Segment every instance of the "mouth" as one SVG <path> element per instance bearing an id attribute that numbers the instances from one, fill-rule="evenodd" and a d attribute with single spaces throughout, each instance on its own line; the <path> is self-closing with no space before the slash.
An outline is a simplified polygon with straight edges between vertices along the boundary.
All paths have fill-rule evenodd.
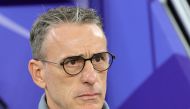
<path id="1" fill-rule="evenodd" d="M 78 98 L 85 101 L 92 101 L 97 100 L 100 96 L 102 94 L 98 93 L 84 93 L 76 97 Z"/>

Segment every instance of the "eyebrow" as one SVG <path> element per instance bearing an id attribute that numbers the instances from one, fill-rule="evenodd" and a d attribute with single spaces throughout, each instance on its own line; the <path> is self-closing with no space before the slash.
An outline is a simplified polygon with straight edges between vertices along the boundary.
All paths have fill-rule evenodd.
<path id="1" fill-rule="evenodd" d="M 85 56 L 81 54 L 79 55 L 75 55 L 64 57 L 63 60 L 62 58 L 60 62 L 62 63 L 65 59 L 70 58 L 78 57 L 82 57 Z"/>
<path id="2" fill-rule="evenodd" d="M 79 57 L 83 57 L 84 59 L 85 55 L 81 54 L 78 55 L 75 55 L 67 56 L 62 59 L 61 60 L 60 62 L 62 63 L 65 59 L 70 58 Z M 100 52 L 98 52 L 91 55 L 91 57 L 95 55 L 96 54 L 103 53 L 103 52 L 108 52 L 106 51 Z"/>

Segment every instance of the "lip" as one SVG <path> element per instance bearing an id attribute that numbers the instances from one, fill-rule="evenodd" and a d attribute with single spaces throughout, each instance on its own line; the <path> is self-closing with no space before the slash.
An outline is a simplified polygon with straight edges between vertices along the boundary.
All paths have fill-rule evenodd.
<path id="1" fill-rule="evenodd" d="M 82 93 L 84 94 L 80 94 L 80 95 L 76 97 L 83 100 L 94 100 L 98 99 L 98 98 L 100 95 L 100 93 Z"/>

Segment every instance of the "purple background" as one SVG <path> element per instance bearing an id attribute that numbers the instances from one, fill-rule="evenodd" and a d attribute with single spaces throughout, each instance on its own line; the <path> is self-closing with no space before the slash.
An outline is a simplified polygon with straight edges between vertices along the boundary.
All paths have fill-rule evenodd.
<path id="1" fill-rule="evenodd" d="M 106 99 L 111 109 L 190 109 L 190 62 L 185 50 L 179 38 L 179 37 L 171 23 L 162 4 L 157 0 L 90 0 L 88 6 L 96 9 L 102 17 L 104 22 L 104 28 L 109 44 L 109 50 L 116 55 L 116 59 L 109 71 L 108 78 L 108 86 Z M 65 4 L 65 1 L 57 2 L 59 1 L 46 0 L 47 5 L 42 2 L 29 0 L 27 1 L 17 0 L 13 1 L 9 0 L 0 1 L 0 2 L 0 49 L 1 51 L 0 56 L 1 60 L 0 67 L 0 96 L 7 104 L 10 109 L 37 109 L 38 103 L 39 100 L 43 91 L 34 84 L 28 72 L 27 67 L 28 60 L 31 58 L 31 52 L 29 44 L 28 36 L 22 36 L 22 34 L 13 30 L 13 29 L 2 24 L 2 15 L 13 22 L 25 29 L 29 32 L 34 21 L 39 14 L 51 7 L 54 7 Z M 76 3 L 67 0 L 66 5 L 75 5 Z"/>

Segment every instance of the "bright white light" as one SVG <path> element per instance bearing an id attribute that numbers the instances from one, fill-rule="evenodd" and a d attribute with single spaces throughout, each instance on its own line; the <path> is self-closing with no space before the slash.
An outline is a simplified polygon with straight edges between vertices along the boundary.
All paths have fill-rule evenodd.
<path id="1" fill-rule="evenodd" d="M 0 25 L 5 27 L 17 33 L 18 34 L 19 34 L 23 37 L 28 39 L 29 37 L 29 31 L 15 22 L 5 16 L 0 13 Z"/>

